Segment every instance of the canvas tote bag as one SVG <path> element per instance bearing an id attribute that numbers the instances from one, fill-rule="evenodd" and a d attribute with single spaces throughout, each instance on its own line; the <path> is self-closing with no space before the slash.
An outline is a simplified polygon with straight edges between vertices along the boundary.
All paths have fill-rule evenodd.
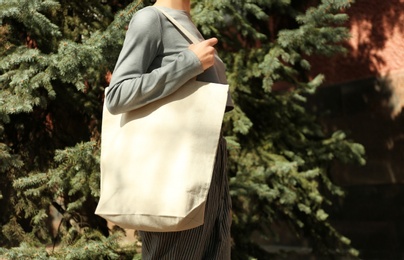
<path id="1" fill-rule="evenodd" d="M 124 228 L 148 231 L 168 232 L 190 229 L 203 224 L 205 204 L 210 185 L 227 97 L 228 85 L 212 83 L 200 82 L 192 79 L 173 94 L 135 110 L 118 115 L 113 115 L 109 113 L 104 104 L 101 139 L 101 184 L 100 199 L 95 213 L 100 216 Z M 199 41 L 168 15 L 169 20 L 191 40 L 195 43 Z"/>

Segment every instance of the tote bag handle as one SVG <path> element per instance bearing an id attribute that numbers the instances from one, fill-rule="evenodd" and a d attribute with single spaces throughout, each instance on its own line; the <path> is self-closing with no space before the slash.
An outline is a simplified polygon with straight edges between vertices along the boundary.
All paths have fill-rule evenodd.
<path id="1" fill-rule="evenodd" d="M 170 22 L 188 38 L 191 42 L 195 44 L 200 42 L 200 40 L 198 39 L 193 35 L 178 22 L 171 16 L 165 11 L 160 8 L 155 6 L 155 8 L 161 12 Z"/>

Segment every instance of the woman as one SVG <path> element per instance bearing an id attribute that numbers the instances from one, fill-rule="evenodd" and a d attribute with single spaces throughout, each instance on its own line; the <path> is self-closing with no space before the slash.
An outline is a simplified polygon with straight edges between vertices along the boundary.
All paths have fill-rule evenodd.
<path id="1" fill-rule="evenodd" d="M 179 31 L 156 7 L 147 7 L 137 12 L 131 20 L 126 36 L 125 41 L 112 76 L 106 100 L 106 104 L 109 111 L 114 114 L 124 113 L 137 108 L 164 97 L 174 92 L 185 83 L 195 77 L 201 81 L 227 84 L 224 64 L 217 56 L 213 46 L 218 42 L 216 38 L 204 40 L 192 21 L 190 15 L 190 0 L 157 0 L 155 6 L 164 10 L 202 42 L 190 45 L 188 41 Z M 142 241 L 142 259 L 193 259 L 230 259 L 230 245 L 231 205 L 225 168 L 226 160 L 226 145 L 223 136 L 219 143 L 212 180 L 206 204 L 204 224 L 196 228 L 178 232 L 147 232 L 139 231 Z M 226 110 L 230 110 L 233 106 L 229 95 L 227 102 Z"/>

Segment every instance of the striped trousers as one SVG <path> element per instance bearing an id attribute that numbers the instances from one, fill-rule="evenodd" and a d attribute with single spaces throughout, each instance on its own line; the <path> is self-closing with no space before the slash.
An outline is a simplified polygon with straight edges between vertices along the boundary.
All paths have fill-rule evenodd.
<path id="1" fill-rule="evenodd" d="M 196 228 L 188 230 L 176 232 L 152 232 L 138 231 L 142 241 L 142 260 L 149 260 L 230 260 L 231 236 L 230 237 L 231 216 L 231 205 L 226 168 L 227 157 L 226 142 L 222 136 L 219 142 L 212 180 L 206 203 L 204 224 Z"/>

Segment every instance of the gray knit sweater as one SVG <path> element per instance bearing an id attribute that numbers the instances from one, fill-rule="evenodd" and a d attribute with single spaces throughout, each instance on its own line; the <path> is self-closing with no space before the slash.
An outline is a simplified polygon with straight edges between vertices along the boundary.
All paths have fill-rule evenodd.
<path id="1" fill-rule="evenodd" d="M 146 7 L 136 13 L 133 17 L 129 25 L 125 40 L 114 70 L 106 97 L 106 105 L 109 111 L 113 114 L 123 113 L 140 107 L 171 94 L 188 81 L 195 77 L 201 81 L 226 84 L 225 67 L 223 63 L 216 54 L 215 65 L 204 72 L 200 62 L 196 55 L 188 49 L 189 42 L 167 18 L 154 7 Z M 197 38 L 203 40 L 202 36 L 193 23 L 188 12 L 167 8 L 162 8 Z M 227 102 L 227 111 L 233 107 L 232 101 L 229 95 Z"/>

